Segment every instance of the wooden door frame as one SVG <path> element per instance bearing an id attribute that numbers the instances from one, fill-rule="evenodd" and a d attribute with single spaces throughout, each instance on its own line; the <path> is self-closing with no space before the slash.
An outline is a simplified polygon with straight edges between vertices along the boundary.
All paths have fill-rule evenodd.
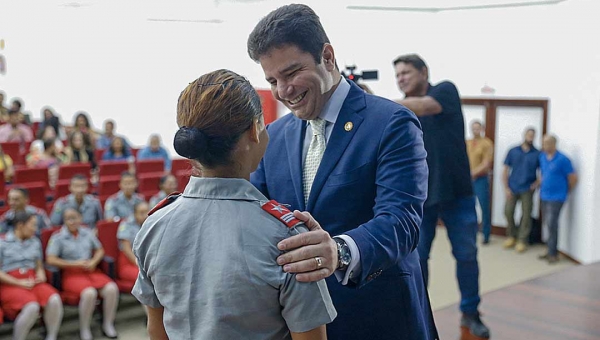
<path id="1" fill-rule="evenodd" d="M 462 97 L 462 105 L 481 106 L 485 107 L 485 131 L 486 137 L 490 138 L 495 144 L 495 137 L 497 117 L 497 108 L 502 106 L 519 107 L 538 107 L 543 110 L 542 117 L 542 136 L 547 133 L 549 99 L 545 98 L 526 99 L 524 98 L 506 98 L 484 97 Z M 493 204 L 493 192 L 494 174 L 492 169 L 490 180 L 490 210 L 492 210 Z M 492 234 L 505 236 L 506 232 L 506 228 L 492 225 Z M 494 159 L 493 164 L 496 160 L 498 155 L 494 154 Z M 541 219 L 541 206 L 539 215 Z"/>

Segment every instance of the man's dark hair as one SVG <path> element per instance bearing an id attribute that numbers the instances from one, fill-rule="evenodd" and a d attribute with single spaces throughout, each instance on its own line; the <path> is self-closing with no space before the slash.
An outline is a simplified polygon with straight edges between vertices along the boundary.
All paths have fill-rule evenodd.
<path id="1" fill-rule="evenodd" d="M 120 178 L 121 180 L 125 178 L 127 178 L 129 177 L 137 180 L 136 176 L 132 173 L 128 171 L 124 171 L 123 173 L 122 171 Z"/>
<path id="2" fill-rule="evenodd" d="M 16 104 L 20 110 L 21 107 L 22 109 L 22 105 L 21 101 L 20 101 L 16 99 L 15 98 L 12 102 L 13 106 L 14 105 Z"/>
<path id="3" fill-rule="evenodd" d="M 531 127 L 527 127 L 525 131 L 525 133 L 527 133 L 531 131 L 532 132 L 535 134 L 536 132 L 535 128 Z"/>
<path id="4" fill-rule="evenodd" d="M 471 122 L 471 126 L 475 125 L 476 124 L 477 124 L 482 127 L 483 127 L 483 125 L 481 121 L 476 119 Z"/>
<path id="5" fill-rule="evenodd" d="M 27 200 L 29 197 L 29 190 L 23 187 L 14 187 L 9 190 L 19 191 Z"/>
<path id="6" fill-rule="evenodd" d="M 247 47 L 249 56 L 256 62 L 263 56 L 273 49 L 291 45 L 297 47 L 302 51 L 311 54 L 318 65 L 321 61 L 323 45 L 330 42 L 320 21 L 319 18 L 311 8 L 302 4 L 291 4 L 279 8 L 271 12 L 258 23 L 248 38 Z"/>
<path id="7" fill-rule="evenodd" d="M 87 184 L 88 179 L 85 175 L 81 174 L 75 174 L 71 179 L 70 181 L 71 183 L 76 180 L 79 180 L 86 181 Z"/>
<path id="8" fill-rule="evenodd" d="M 408 55 L 403 55 L 398 57 L 393 61 L 393 65 L 395 66 L 399 63 L 411 64 L 415 68 L 420 71 L 424 68 L 428 68 L 425 62 L 419 55 L 415 54 L 406 54 Z"/>

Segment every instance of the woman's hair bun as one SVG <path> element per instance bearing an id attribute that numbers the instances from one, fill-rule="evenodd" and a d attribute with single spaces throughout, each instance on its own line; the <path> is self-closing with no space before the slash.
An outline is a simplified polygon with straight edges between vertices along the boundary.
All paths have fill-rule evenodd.
<path id="1" fill-rule="evenodd" d="M 192 127 L 181 126 L 175 135 L 174 140 L 174 150 L 181 156 L 190 159 L 199 159 L 208 149 L 209 138 L 202 130 Z"/>

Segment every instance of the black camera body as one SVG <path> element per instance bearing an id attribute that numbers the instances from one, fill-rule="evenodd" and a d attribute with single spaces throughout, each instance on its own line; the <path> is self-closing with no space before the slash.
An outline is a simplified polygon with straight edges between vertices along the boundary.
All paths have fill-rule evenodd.
<path id="1" fill-rule="evenodd" d="M 360 73 L 356 73 L 355 71 L 356 69 L 356 65 L 351 65 L 349 66 L 347 65 L 345 70 L 341 72 L 344 77 L 348 80 L 354 81 L 356 84 L 360 79 L 367 80 L 378 80 L 378 71 L 376 70 L 364 70 Z"/>

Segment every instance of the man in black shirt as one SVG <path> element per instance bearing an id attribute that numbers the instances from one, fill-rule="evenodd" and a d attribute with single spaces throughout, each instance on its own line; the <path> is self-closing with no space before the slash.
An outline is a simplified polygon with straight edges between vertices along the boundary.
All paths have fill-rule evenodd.
<path id="1" fill-rule="evenodd" d="M 481 321 L 478 310 L 480 301 L 479 290 L 479 274 L 476 239 L 478 229 L 476 211 L 464 134 L 464 121 L 460 99 L 457 88 L 450 81 L 444 81 L 436 85 L 430 85 L 428 78 L 428 69 L 425 63 L 418 55 L 413 54 L 400 57 L 393 61 L 399 88 L 405 95 L 405 99 L 397 101 L 416 113 L 421 123 L 429 170 L 428 189 L 428 197 L 424 205 L 424 214 L 418 247 L 422 267 L 426 282 L 428 278 L 428 262 L 430 250 L 435 234 L 438 218 L 443 219 L 452 247 L 452 251 L 457 263 L 457 275 L 461 296 L 460 308 L 463 314 L 461 324 L 462 330 L 482 339 L 489 338 L 489 330 Z"/>

